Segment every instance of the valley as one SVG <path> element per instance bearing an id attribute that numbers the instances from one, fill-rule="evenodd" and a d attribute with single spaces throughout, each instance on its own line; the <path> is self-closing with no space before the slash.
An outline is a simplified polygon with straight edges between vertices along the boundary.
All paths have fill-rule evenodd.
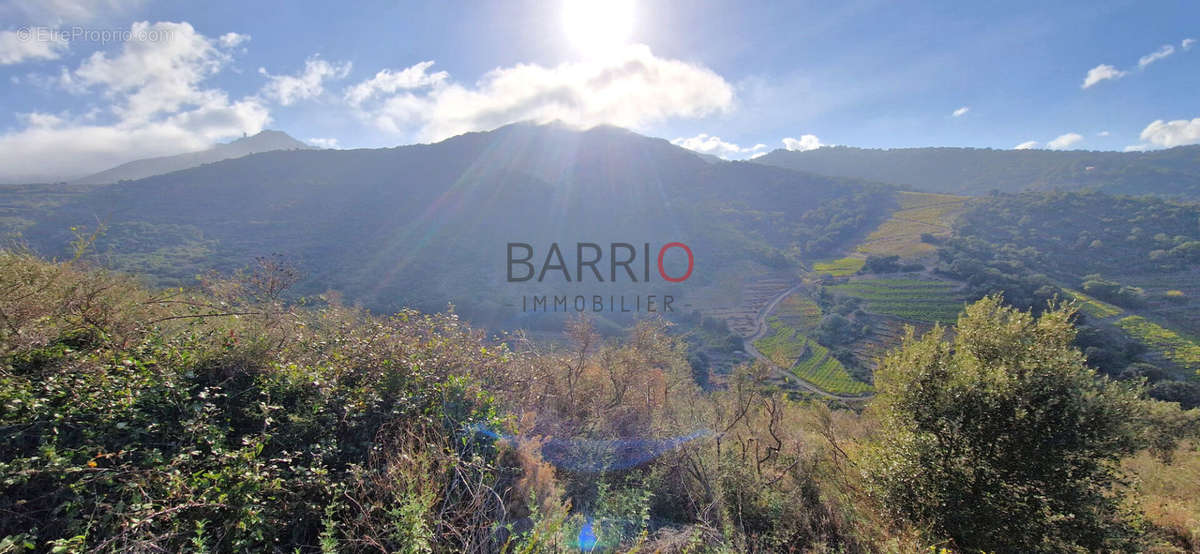
<path id="1" fill-rule="evenodd" d="M 432 144 L 363 151 L 280 149 L 108 185 L 17 185 L 0 187 L 0 225 L 8 244 L 3 315 L 18 332 L 0 335 L 21 353 L 10 362 L 23 384 L 11 394 L 58 395 L 59 381 L 33 377 L 83 365 L 102 396 L 147 398 L 74 405 L 71 417 L 107 419 L 96 436 L 122 444 L 141 444 L 121 426 L 129 419 L 158 433 L 192 437 L 153 413 L 177 414 L 173 390 L 194 389 L 201 414 L 220 413 L 300 444 L 323 440 L 311 453 L 295 453 L 270 438 L 231 429 L 198 436 L 200 441 L 255 440 L 224 459 L 260 464 L 237 475 L 267 475 L 286 486 L 321 475 L 352 483 L 357 469 L 329 471 L 326 460 L 358 464 L 392 421 L 417 422 L 438 413 L 421 431 L 479 459 L 516 445 L 525 476 L 554 467 L 570 491 L 546 493 L 546 502 L 575 534 L 589 525 L 561 499 L 605 496 L 585 489 L 596 475 L 664 469 L 677 486 L 696 486 L 673 471 L 709 455 L 726 477 L 741 470 L 765 492 L 777 483 L 829 490 L 863 477 L 842 465 L 870 447 L 875 405 L 909 395 L 905 410 L 939 410 L 965 397 L 955 390 L 935 401 L 920 397 L 934 372 L 906 375 L 939 356 L 974 356 L 965 345 L 1034 341 L 1079 371 L 1075 387 L 1107 387 L 1157 402 L 1137 440 L 1171 449 L 1200 399 L 1200 346 L 1196 310 L 1200 205 L 1187 201 L 1081 192 L 957 195 L 742 162 L 714 162 L 657 139 L 606 126 L 587 131 L 521 124 Z M 106 450 L 85 439 L 70 454 L 81 469 L 160 463 Z M 665 515 L 642 528 L 672 529 L 693 517 L 645 496 L 638 509 Z M 788 478 L 802 458 L 775 454 L 784 436 L 797 448 L 819 448 L 820 463 Z M 945 383 L 950 388 L 989 382 L 999 391 L 1026 373 L 998 371 Z M 1126 458 L 1140 475 L 1185 472 L 1156 459 Z M 128 372 L 146 386 L 108 390 L 111 372 Z M 254 485 L 238 495 L 267 498 L 276 485 Z M 188 470 L 202 490 L 218 475 Z M 1175 502 L 1177 494 L 1149 487 L 1140 493 Z M 1150 512 L 1160 529 L 1178 528 L 1168 515 Z M 253 449 L 271 443 L 271 460 L 260 463 Z M 999 363 L 982 354 L 959 369 Z M 1079 311 L 1070 321 L 1057 306 L 1069 300 Z M 169 463 L 186 469 L 197 465 L 188 454 Z M 592 506 L 593 513 L 629 514 L 617 508 Z M 1025 356 L 1024 347 L 1004 346 L 1000 353 Z M 173 415 L 165 420 L 200 428 L 189 418 Z M 1040 428 L 1016 450 L 1049 434 Z M 288 510 L 320 519 L 296 502 Z M 895 476 L 894 463 L 871 479 Z M 1078 404 L 1100 393 L 1077 392 Z M 388 496 L 377 509 L 403 502 Z M 495 508 L 489 518 L 513 518 Z"/>
<path id="2" fill-rule="evenodd" d="M 555 0 L 548 2 L 169 2 L 134 0 L 0 0 L 0 381 L 0 554 L 785 554 L 1200 554 L 1200 2 L 659 2 L 640 0 Z"/>
<path id="3" fill-rule="evenodd" d="M 654 277 L 657 309 L 668 296 L 684 332 L 696 332 L 697 364 L 718 384 L 737 363 L 756 358 L 770 361 L 794 383 L 834 395 L 853 396 L 868 391 L 879 356 L 898 345 L 909 325 L 920 335 L 936 324 L 953 325 L 963 304 L 997 291 L 1020 307 L 1035 307 L 1055 297 L 1077 299 L 1088 323 L 1131 347 L 1096 347 L 1094 360 L 1115 376 L 1133 362 L 1150 363 L 1183 380 L 1200 368 L 1194 355 L 1200 324 L 1189 300 L 1200 295 L 1192 245 L 1198 232 L 1184 223 L 1195 205 L 1123 200 L 1112 206 L 1095 193 L 1027 193 L 1023 196 L 977 197 L 908 190 L 861 181 L 793 172 L 761 163 L 712 163 L 675 146 L 610 127 L 586 131 L 519 124 L 438 143 L 373 151 L 275 150 L 112 185 L 30 185 L 2 187 L 0 224 L 5 235 L 48 256 L 67 256 L 72 242 L 96 232 L 90 255 L 116 269 L 135 273 L 160 286 L 188 285 L 209 271 L 229 274 L 255 256 L 278 252 L 302 274 L 295 291 L 310 298 L 332 289 L 372 310 L 387 312 L 408 305 L 436 311 L 451 303 L 475 324 L 552 336 L 573 309 L 530 309 L 531 282 L 554 278 L 567 298 L 644 298 L 641 282 Z M 1082 290 L 1089 273 L 1102 273 L 1138 296 L 1133 305 L 1118 307 Z M 1109 221 L 1111 210 L 1154 212 L 1129 225 L 1129 237 L 1089 233 L 1090 221 Z M 635 320 L 616 304 L 591 314 L 606 333 L 617 333 Z M 1052 241 L 1063 214 L 1079 216 L 1080 236 Z M 1068 262 L 1081 243 L 1120 253 Z M 446 264 L 467 270 L 433 280 L 421 277 Z M 686 190 L 675 204 L 645 201 L 658 193 Z M 670 242 L 688 247 L 664 252 L 665 268 L 655 267 L 660 247 Z M 615 163 L 635 150 L 641 153 L 633 165 Z M 654 175 L 659 192 L 646 187 L 643 175 Z M 419 169 L 424 177 L 417 182 L 399 177 Z M 726 187 L 740 182 L 736 196 Z M 1014 212 L 1013 203 L 1032 203 Z"/>

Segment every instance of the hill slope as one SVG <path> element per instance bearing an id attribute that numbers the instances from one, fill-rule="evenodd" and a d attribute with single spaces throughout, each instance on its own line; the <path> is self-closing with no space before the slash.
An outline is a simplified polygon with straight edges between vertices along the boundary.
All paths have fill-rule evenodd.
<path id="1" fill-rule="evenodd" d="M 434 144 L 359 150 L 297 150 L 266 152 L 85 192 L 56 207 L 16 215 L 37 222 L 23 229 L 24 238 L 41 252 L 60 256 L 73 238 L 70 227 L 106 225 L 95 249 L 116 267 L 157 277 L 160 284 L 184 284 L 211 268 L 229 272 L 259 255 L 278 253 L 295 262 L 306 277 L 299 290 L 316 294 L 331 287 L 372 308 L 388 311 L 406 305 L 440 310 L 451 301 L 482 321 L 509 320 L 520 311 L 520 297 L 529 294 L 668 294 L 710 285 L 717 269 L 745 263 L 764 271 L 787 267 L 798 258 L 826 250 L 884 219 L 892 196 L 880 187 L 749 163 L 712 164 L 668 142 L 605 126 L 582 132 L 563 127 L 516 124 L 485 133 L 471 133 Z M 577 242 L 651 244 L 655 248 L 675 240 L 690 245 L 698 265 L 695 275 L 685 284 L 612 282 L 506 282 L 506 243 L 533 243 L 540 260 L 555 241 L 572 269 Z"/>
<path id="2" fill-rule="evenodd" d="M 236 158 L 252 154 L 278 150 L 305 150 L 315 148 L 280 131 L 265 130 L 255 135 L 242 138 L 226 144 L 218 144 L 206 150 L 170 156 L 135 160 L 101 172 L 74 180 L 71 184 L 107 184 L 127 180 L 135 180 L 194 167 L 227 159 Z"/>

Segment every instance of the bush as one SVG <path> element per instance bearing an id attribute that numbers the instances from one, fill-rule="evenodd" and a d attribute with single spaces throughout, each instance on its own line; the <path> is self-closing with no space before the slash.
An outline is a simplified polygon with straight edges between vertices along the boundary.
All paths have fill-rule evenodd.
<path id="1" fill-rule="evenodd" d="M 1133 548 L 1134 523 L 1122 509 L 1117 462 L 1138 448 L 1146 409 L 1137 389 L 1100 379 L 1085 365 L 1083 355 L 1070 345 L 1074 338 L 1069 309 L 1048 310 L 1040 318 L 1002 306 L 999 298 L 988 297 L 970 306 L 958 322 L 953 342 L 943 341 L 941 327 L 918 339 L 909 334 L 901 348 L 885 357 L 875 379 L 878 395 L 871 408 L 883 418 L 879 443 L 865 461 L 872 493 L 896 516 L 927 526 L 963 550 L 1042 552 L 1117 550 Z"/>
<path id="2" fill-rule="evenodd" d="M 861 273 L 894 273 L 902 270 L 898 255 L 889 255 L 885 256 L 877 255 L 869 255 L 866 260 L 864 266 L 858 271 Z"/>
<path id="3" fill-rule="evenodd" d="M 488 345 L 451 315 L 425 316 L 410 311 L 382 319 L 336 305 L 313 311 L 299 311 L 264 301 L 245 302 L 221 295 L 239 286 L 214 286 L 214 296 L 178 291 L 149 292 L 123 277 L 66 264 L 49 264 L 24 255 L 0 252 L 0 312 L 8 315 L 6 333 L 0 336 L 0 438 L 6 446 L 0 455 L 0 537 L 19 537 L 40 549 L 265 551 L 315 548 L 319 543 L 354 550 L 371 543 L 390 550 L 477 549 L 496 544 L 491 524 L 507 519 L 498 491 L 511 470 L 497 465 L 499 446 L 494 439 L 462 436 L 462 430 L 474 425 L 501 426 L 492 397 L 481 388 L 511 354 L 501 345 Z"/>
<path id="4" fill-rule="evenodd" d="M 1188 296 L 1183 292 L 1179 290 L 1169 290 L 1164 293 L 1165 299 L 1171 302 L 1179 304 L 1186 304 L 1189 300 Z"/>

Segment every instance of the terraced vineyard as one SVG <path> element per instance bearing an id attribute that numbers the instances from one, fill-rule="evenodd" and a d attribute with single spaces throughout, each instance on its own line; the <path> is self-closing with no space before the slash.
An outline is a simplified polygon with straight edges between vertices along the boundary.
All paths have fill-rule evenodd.
<path id="1" fill-rule="evenodd" d="M 830 393 L 848 395 L 860 395 L 869 393 L 873 390 L 870 385 L 854 379 L 846 370 L 842 363 L 830 355 L 829 350 L 815 341 L 808 338 L 798 330 L 786 324 L 777 317 L 771 317 L 768 321 L 770 330 L 765 336 L 754 343 L 756 348 L 780 368 L 790 368 L 794 375 Z"/>
<path id="2" fill-rule="evenodd" d="M 754 346 L 765 356 L 778 366 L 784 368 L 791 367 L 800 356 L 812 345 L 819 346 L 794 328 L 781 321 L 775 316 L 768 319 L 769 330 L 766 335 L 754 342 Z"/>
<path id="3" fill-rule="evenodd" d="M 750 337 L 757 329 L 756 317 L 758 313 L 773 298 L 790 287 L 792 283 L 788 280 L 776 278 L 760 278 L 746 281 L 742 286 L 738 296 L 739 302 L 736 306 L 719 306 L 706 311 L 706 315 L 719 319 L 725 320 L 733 332 L 743 337 Z"/>
<path id="4" fill-rule="evenodd" d="M 1098 319 L 1105 319 L 1119 315 L 1124 312 L 1121 308 L 1094 298 L 1081 292 L 1069 289 L 1063 289 L 1069 294 L 1075 298 L 1079 303 L 1079 307 L 1080 311 L 1089 316 Z"/>
<path id="5" fill-rule="evenodd" d="M 1164 357 L 1178 364 L 1190 372 L 1200 371 L 1200 344 L 1189 338 L 1154 323 L 1140 316 L 1129 316 L 1120 320 L 1115 324 L 1144 344 L 1161 352 Z"/>
<path id="6" fill-rule="evenodd" d="M 921 241 L 921 235 L 926 233 L 939 237 L 949 236 L 951 232 L 950 226 L 954 219 L 963 209 L 967 198 L 962 196 L 911 192 L 897 192 L 899 209 L 870 234 L 856 249 L 860 252 L 870 254 L 893 255 L 909 258 L 923 256 L 934 252 L 935 246 Z"/>
<path id="7" fill-rule="evenodd" d="M 835 292 L 863 299 L 867 304 L 867 310 L 871 312 L 920 322 L 953 324 L 965 303 L 958 291 L 958 286 L 950 282 L 910 279 L 861 279 L 846 283 L 827 287 Z"/>
<path id="8" fill-rule="evenodd" d="M 868 394 L 873 390 L 870 385 L 854 379 L 846 370 L 841 362 L 829 354 L 828 349 L 815 342 L 810 340 L 807 349 L 792 367 L 792 373 L 799 378 L 809 382 L 823 390 L 837 394 L 856 395 Z"/>
<path id="9" fill-rule="evenodd" d="M 838 277 L 852 275 L 856 273 L 862 268 L 865 263 L 865 259 L 852 257 L 841 258 L 841 259 L 819 262 L 815 262 L 813 266 L 814 272 Z"/>
<path id="10" fill-rule="evenodd" d="M 790 294 L 775 309 L 773 314 L 779 321 L 804 333 L 810 332 L 820 324 L 822 316 L 821 308 L 810 298 L 801 294 Z"/>

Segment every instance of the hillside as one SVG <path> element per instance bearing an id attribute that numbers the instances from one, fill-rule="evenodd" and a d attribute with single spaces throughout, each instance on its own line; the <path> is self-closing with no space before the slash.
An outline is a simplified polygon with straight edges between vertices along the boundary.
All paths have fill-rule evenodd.
<path id="1" fill-rule="evenodd" d="M 1200 205 L 1151 197 L 1112 196 L 1096 192 L 1030 192 L 977 198 L 897 191 L 895 211 L 858 243 L 839 252 L 846 257 L 813 261 L 804 281 L 762 318 L 770 333 L 754 345 L 772 363 L 827 393 L 842 394 L 861 389 L 861 384 L 810 372 L 797 358 L 809 350 L 827 351 L 858 381 L 869 383 L 882 355 L 902 342 L 906 325 L 924 333 L 936 323 L 952 325 L 964 303 L 998 293 L 1011 305 L 1039 312 L 1055 301 L 1076 301 L 1079 309 L 1077 347 L 1084 351 L 1091 366 L 1118 380 L 1147 379 L 1152 397 L 1183 403 L 1184 407 L 1199 406 L 1200 324 L 1194 308 L 1197 286 Z M 784 307 L 790 302 L 812 307 L 805 317 L 790 316 Z"/>
<path id="2" fill-rule="evenodd" d="M 452 302 L 473 320 L 490 324 L 559 327 L 562 320 L 522 313 L 521 297 L 532 294 L 675 294 L 684 310 L 705 289 L 718 286 L 718 270 L 749 264 L 752 274 L 787 269 L 803 258 L 830 251 L 885 219 L 891 196 L 881 187 L 747 163 L 711 163 L 671 143 L 606 126 L 583 132 L 556 125 L 517 124 L 484 133 L 471 133 L 433 144 L 362 150 L 294 150 L 267 152 L 96 189 L 42 203 L 28 201 L 11 216 L 25 222 L 18 230 L 25 241 L 46 255 L 62 256 L 77 232 L 90 232 L 99 222 L 105 226 L 93 249 L 110 266 L 150 276 L 160 285 L 188 284 L 205 271 L 231 272 L 258 256 L 278 253 L 296 265 L 304 277 L 297 290 L 304 295 L 339 289 L 350 300 L 384 312 L 410 305 L 436 311 Z M 610 282 L 598 283 L 508 283 L 505 276 L 507 242 L 531 243 L 543 254 L 551 242 L 561 244 L 570 265 L 576 243 L 689 244 L 700 266 L 686 284 Z"/>
<path id="3" fill-rule="evenodd" d="M 1109 331 L 1096 333 L 1091 358 L 1096 366 L 1115 374 L 1132 361 L 1148 361 L 1179 376 L 1191 377 L 1200 369 L 1200 323 L 1193 303 L 1200 294 L 1200 228 L 1200 205 L 1145 197 L 1114 197 L 1097 193 L 1025 193 L 978 199 L 956 222 L 954 237 L 944 243 L 939 250 L 939 272 L 967 281 L 974 295 L 1003 291 L 1007 298 L 1021 306 L 1038 307 L 1061 288 L 1063 297 L 1072 296 L 1084 302 L 1085 322 Z M 1149 360 L 1137 360 L 1143 351 Z"/>
<path id="4" fill-rule="evenodd" d="M 1200 200 L 1200 146 L 1186 146 L 1147 152 L 1110 152 L 1031 150 L 1004 150 L 946 147 L 924 148 L 870 149 L 838 146 L 805 151 L 776 150 L 753 161 L 758 163 L 832 176 L 856 178 L 901 185 L 925 192 L 976 195 L 985 195 L 992 191 L 1017 192 L 1025 190 L 1094 189 L 1113 194 L 1150 194 Z"/>
<path id="5" fill-rule="evenodd" d="M 101 172 L 76 179 L 70 184 L 108 184 L 128 180 L 136 180 L 199 166 L 201 165 L 263 152 L 279 150 L 306 150 L 315 148 L 293 138 L 281 131 L 265 130 L 252 136 L 240 138 L 229 143 L 218 144 L 206 150 L 176 155 L 131 161 Z"/>

